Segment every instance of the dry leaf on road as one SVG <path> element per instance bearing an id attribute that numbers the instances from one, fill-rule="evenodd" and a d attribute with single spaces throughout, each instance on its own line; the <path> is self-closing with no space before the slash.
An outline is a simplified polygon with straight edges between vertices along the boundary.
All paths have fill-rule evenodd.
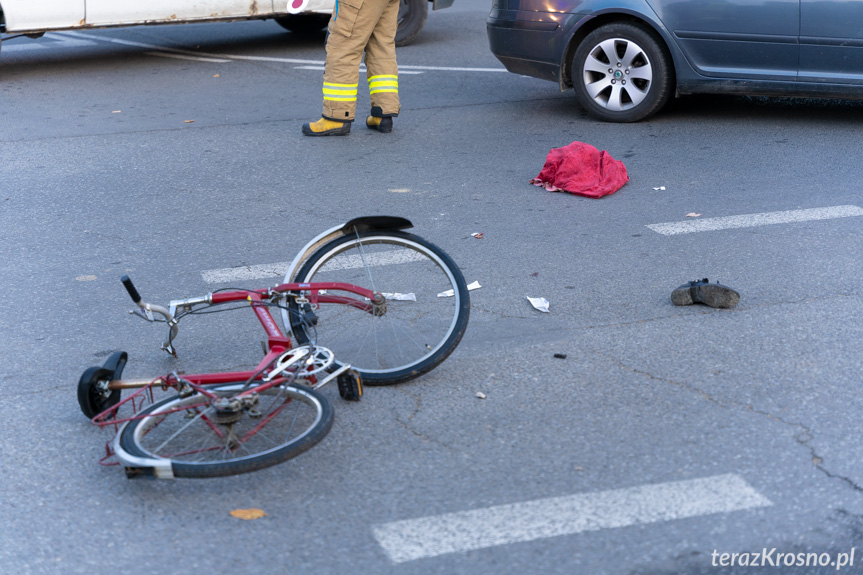
<path id="1" fill-rule="evenodd" d="M 253 520 L 268 516 L 263 510 L 255 508 L 251 508 L 249 509 L 238 509 L 230 511 L 230 515 L 236 518 L 246 520 Z"/>

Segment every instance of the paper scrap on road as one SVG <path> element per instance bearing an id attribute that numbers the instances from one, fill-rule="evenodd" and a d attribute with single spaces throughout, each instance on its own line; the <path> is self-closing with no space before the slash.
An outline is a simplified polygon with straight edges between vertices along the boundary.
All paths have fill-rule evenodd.
<path id="1" fill-rule="evenodd" d="M 455 290 L 451 289 L 437 294 L 437 297 L 454 297 L 454 291 Z M 466 287 L 469 291 L 481 288 L 481 286 L 478 281 L 474 281 Z"/>
<path id="2" fill-rule="evenodd" d="M 661 186 L 657 187 L 653 187 L 653 190 L 658 191 L 665 191 L 666 189 L 666 187 L 664 186 Z"/>
<path id="3" fill-rule="evenodd" d="M 397 293 L 388 293 L 382 292 L 382 294 L 387 300 L 408 301 L 417 301 L 416 295 L 413 293 L 409 293 L 405 294 L 396 292 Z"/>
<path id="4" fill-rule="evenodd" d="M 549 308 L 549 302 L 545 298 L 541 297 L 537 298 L 532 298 L 526 295 L 526 297 L 534 308 L 542 312 L 546 313 L 550 313 Z"/>

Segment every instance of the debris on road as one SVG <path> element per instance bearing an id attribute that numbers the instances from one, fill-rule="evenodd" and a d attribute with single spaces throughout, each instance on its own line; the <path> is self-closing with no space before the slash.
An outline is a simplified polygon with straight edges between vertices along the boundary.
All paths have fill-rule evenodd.
<path id="1" fill-rule="evenodd" d="M 233 517 L 244 520 L 255 520 L 267 516 L 267 513 L 260 509 L 254 508 L 248 509 L 240 509 L 232 510 L 229 514 Z"/>
<path id="2" fill-rule="evenodd" d="M 691 213 L 687 213 L 685 217 L 699 217 L 703 214 L 700 213 L 690 212 Z"/>
<path id="3" fill-rule="evenodd" d="M 454 291 L 455 290 L 451 289 L 437 294 L 437 297 L 454 297 Z M 470 291 L 481 288 L 481 286 L 478 281 L 475 281 L 468 285 L 467 284 L 467 289 Z"/>
<path id="4" fill-rule="evenodd" d="M 481 392 L 477 392 L 476 395 L 477 398 L 482 399 L 486 399 L 487 396 L 483 393 Z"/>
<path id="5" fill-rule="evenodd" d="M 653 190 L 656 191 L 665 191 L 666 189 L 666 187 L 664 186 L 661 186 L 657 187 L 653 187 Z"/>
<path id="6" fill-rule="evenodd" d="M 415 293 L 400 293 L 396 292 L 392 293 L 382 292 L 382 294 L 385 298 L 389 300 L 400 301 L 417 301 Z"/>
<path id="7" fill-rule="evenodd" d="M 555 358 L 562 359 L 566 359 L 567 355 L 568 354 L 560 353 L 556 353 L 552 356 Z"/>
<path id="8" fill-rule="evenodd" d="M 563 191 L 582 196 L 597 198 L 614 193 L 630 180 L 623 162 L 614 159 L 607 151 L 600 151 L 591 145 L 580 142 L 572 142 L 568 146 L 552 149 L 547 156 L 543 169 L 536 178 L 531 179 L 530 183 L 550 191 Z"/>
<path id="9" fill-rule="evenodd" d="M 472 233 L 471 236 L 477 239 L 483 239 L 483 233 L 477 232 L 479 233 Z"/>
<path id="10" fill-rule="evenodd" d="M 717 283 L 709 283 L 708 277 L 701 280 L 691 281 L 674 289 L 671 295 L 671 300 L 674 305 L 678 306 L 691 305 L 695 303 L 699 303 L 716 308 L 730 308 L 736 306 L 740 299 L 739 293 L 731 288 Z"/>
<path id="11" fill-rule="evenodd" d="M 526 297 L 534 308 L 540 311 L 545 313 L 549 313 L 549 302 L 545 298 L 541 297 L 537 298 L 532 298 L 526 295 Z"/>

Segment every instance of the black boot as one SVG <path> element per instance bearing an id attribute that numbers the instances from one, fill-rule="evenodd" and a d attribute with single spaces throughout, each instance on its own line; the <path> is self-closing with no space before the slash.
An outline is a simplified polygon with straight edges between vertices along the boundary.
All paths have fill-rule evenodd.
<path id="1" fill-rule="evenodd" d="M 730 308 L 735 306 L 739 302 L 740 297 L 739 293 L 728 287 L 716 283 L 710 284 L 708 278 L 698 281 L 692 281 L 679 287 L 672 292 L 671 299 L 672 303 L 677 306 L 690 305 L 694 303 L 701 303 L 716 308 Z"/>

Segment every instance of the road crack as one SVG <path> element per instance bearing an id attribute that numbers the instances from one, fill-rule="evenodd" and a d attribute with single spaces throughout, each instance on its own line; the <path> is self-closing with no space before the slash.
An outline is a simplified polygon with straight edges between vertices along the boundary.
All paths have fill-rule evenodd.
<path id="1" fill-rule="evenodd" d="M 741 409 L 779 423 L 795 431 L 793 438 L 799 445 L 809 451 L 812 464 L 828 478 L 840 480 L 856 492 L 863 493 L 863 488 L 850 478 L 830 471 L 824 464 L 824 458 L 818 454 L 815 448 L 812 444 L 814 437 L 812 430 L 805 424 L 788 420 L 764 410 L 756 409 L 752 404 L 727 399 L 721 400 L 711 395 L 707 392 L 689 383 L 655 375 L 647 371 L 630 366 L 618 358 L 604 352 L 594 350 L 594 353 L 610 360 L 621 369 L 631 372 L 657 382 L 673 385 L 696 395 L 719 407 L 729 409 Z"/>

